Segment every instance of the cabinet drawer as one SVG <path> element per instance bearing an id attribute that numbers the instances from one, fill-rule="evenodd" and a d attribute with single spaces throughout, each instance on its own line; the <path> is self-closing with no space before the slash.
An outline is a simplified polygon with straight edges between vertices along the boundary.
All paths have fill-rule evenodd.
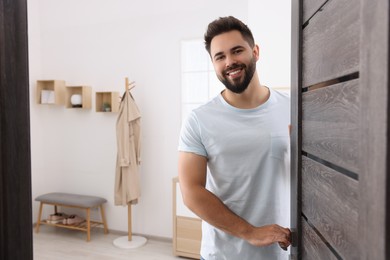
<path id="1" fill-rule="evenodd" d="M 176 228 L 177 235 L 176 239 L 177 243 L 177 250 L 186 252 L 194 254 L 200 254 L 201 236 L 201 220 L 192 218 L 184 217 L 180 217 L 178 216 L 176 220 L 177 222 L 177 230 Z"/>

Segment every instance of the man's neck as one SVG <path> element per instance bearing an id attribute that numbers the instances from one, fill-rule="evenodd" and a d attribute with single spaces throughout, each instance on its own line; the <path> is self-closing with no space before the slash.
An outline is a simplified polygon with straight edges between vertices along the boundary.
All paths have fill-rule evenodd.
<path id="1" fill-rule="evenodd" d="M 261 105 L 267 101 L 270 95 L 270 92 L 268 88 L 260 84 L 257 74 L 255 73 L 247 89 L 242 93 L 238 94 L 226 89 L 221 93 L 226 102 L 233 106 L 237 108 L 244 109 L 250 109 L 255 108 Z"/>

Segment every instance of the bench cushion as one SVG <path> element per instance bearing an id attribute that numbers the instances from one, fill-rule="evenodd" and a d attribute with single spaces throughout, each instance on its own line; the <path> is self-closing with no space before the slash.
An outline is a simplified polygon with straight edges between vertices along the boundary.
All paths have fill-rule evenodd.
<path id="1" fill-rule="evenodd" d="M 99 206 L 108 201 L 105 199 L 100 197 L 83 195 L 74 194 L 66 193 L 60 193 L 54 192 L 56 193 L 50 193 L 38 196 L 35 200 L 38 201 L 45 203 L 57 204 L 87 208 L 90 208 Z"/>

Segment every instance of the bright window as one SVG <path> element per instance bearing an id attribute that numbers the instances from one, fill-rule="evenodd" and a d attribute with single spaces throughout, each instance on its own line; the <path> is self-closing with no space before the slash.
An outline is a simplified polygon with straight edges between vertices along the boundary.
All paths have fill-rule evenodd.
<path id="1" fill-rule="evenodd" d="M 193 109 L 203 104 L 217 95 L 225 88 L 216 76 L 209 55 L 205 49 L 203 40 L 197 39 L 199 40 L 186 40 L 181 42 L 182 72 L 182 120 L 184 120 L 191 111 Z"/>

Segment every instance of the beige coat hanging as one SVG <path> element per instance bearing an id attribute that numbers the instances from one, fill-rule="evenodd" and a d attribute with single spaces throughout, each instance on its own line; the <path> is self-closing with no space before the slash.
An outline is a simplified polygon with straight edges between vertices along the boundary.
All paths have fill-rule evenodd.
<path id="1" fill-rule="evenodd" d="M 116 125 L 117 143 L 117 158 L 115 182 L 115 205 L 121 205 L 125 206 L 128 204 L 136 204 L 140 196 L 139 165 L 141 161 L 140 154 L 140 150 L 141 146 L 140 139 L 141 128 L 140 123 L 141 116 L 133 97 L 128 91 L 126 91 L 121 101 Z"/>

